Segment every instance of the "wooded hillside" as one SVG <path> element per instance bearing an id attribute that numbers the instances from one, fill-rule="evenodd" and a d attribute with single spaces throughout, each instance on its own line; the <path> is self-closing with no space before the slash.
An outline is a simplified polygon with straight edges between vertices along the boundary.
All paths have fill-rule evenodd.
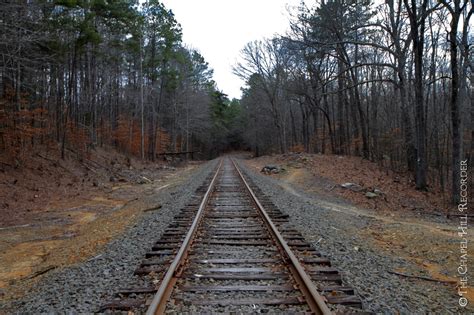
<path id="1" fill-rule="evenodd" d="M 201 151 L 206 158 L 211 149 L 213 127 L 211 107 L 217 89 L 212 77 L 212 70 L 197 51 L 187 48 L 182 41 L 182 31 L 172 12 L 157 0 L 148 1 L 143 6 L 132 0 L 102 1 L 56 0 L 52 1 L 5 1 L 0 6 L 1 33 L 0 53 L 0 149 L 20 161 L 21 156 L 46 145 L 52 150 L 60 149 L 62 156 L 69 150 L 83 154 L 95 146 L 113 145 L 125 153 L 152 160 L 164 152 Z"/>
<path id="2" fill-rule="evenodd" d="M 272 152 L 301 151 L 353 155 L 359 155 L 397 170 L 413 172 L 417 189 L 423 190 L 437 184 L 444 190 L 452 191 L 452 200 L 459 201 L 460 161 L 468 159 L 473 154 L 474 67 L 472 22 L 473 2 L 466 0 L 447 1 L 415 0 L 359 1 L 327 0 L 314 2 L 304 1 L 292 16 L 290 33 L 249 43 L 242 51 L 243 61 L 235 67 L 235 73 L 246 80 L 247 86 L 243 93 L 242 104 L 246 123 L 245 138 L 257 155 Z"/>

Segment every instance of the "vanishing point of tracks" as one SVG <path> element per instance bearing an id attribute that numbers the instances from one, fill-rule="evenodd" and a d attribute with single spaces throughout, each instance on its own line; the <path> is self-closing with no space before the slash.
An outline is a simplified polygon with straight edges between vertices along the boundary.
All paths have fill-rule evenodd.
<path id="1" fill-rule="evenodd" d="M 151 250 L 134 274 L 142 276 L 141 286 L 119 290 L 115 299 L 102 306 L 101 311 L 111 312 L 124 311 L 152 314 L 175 313 L 313 313 L 317 314 L 344 313 L 362 313 L 360 300 L 351 288 L 343 286 L 339 272 L 331 266 L 330 261 L 319 254 L 288 221 L 288 216 L 280 212 L 262 192 L 243 175 L 233 160 L 226 158 L 221 160 L 216 171 L 197 191 L 193 201 L 180 212 Z"/>

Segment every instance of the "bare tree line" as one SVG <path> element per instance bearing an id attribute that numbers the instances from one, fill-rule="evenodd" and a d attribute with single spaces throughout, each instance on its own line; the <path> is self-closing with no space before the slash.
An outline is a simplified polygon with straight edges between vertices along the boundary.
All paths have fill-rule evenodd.
<path id="1" fill-rule="evenodd" d="M 310 152 L 359 155 L 371 160 L 390 165 L 393 169 L 413 171 L 416 189 L 426 190 L 430 184 L 439 184 L 443 190 L 450 189 L 453 202 L 459 200 L 460 161 L 471 157 L 473 152 L 473 129 L 474 69 L 472 21 L 473 3 L 467 0 L 438 1 L 424 0 L 389 0 L 376 4 L 372 1 L 327 0 L 312 2 L 302 2 L 291 19 L 291 33 L 250 43 L 242 50 L 242 60 L 234 69 L 235 73 L 245 79 L 247 86 L 243 91 L 241 104 L 246 121 L 244 138 L 257 154 L 277 151 L 282 153 L 295 149 Z"/>

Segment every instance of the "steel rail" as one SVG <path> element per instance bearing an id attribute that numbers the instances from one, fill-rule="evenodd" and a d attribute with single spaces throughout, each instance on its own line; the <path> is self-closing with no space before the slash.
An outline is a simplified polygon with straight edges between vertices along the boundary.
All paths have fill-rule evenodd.
<path id="1" fill-rule="evenodd" d="M 175 274 L 185 261 L 191 244 L 200 222 L 204 211 L 222 165 L 222 160 L 221 158 L 216 172 L 204 196 L 194 220 L 177 254 L 163 278 L 157 291 L 146 313 L 148 315 L 163 314 L 166 307 L 166 304 L 173 290 L 173 287 L 176 281 Z"/>
<path id="2" fill-rule="evenodd" d="M 304 295 L 309 306 L 313 313 L 326 315 L 333 314 L 326 304 L 324 299 L 318 292 L 316 287 L 309 276 L 306 272 L 298 259 L 288 245 L 274 224 L 266 211 L 247 182 L 234 159 L 231 160 L 246 188 L 252 197 L 253 200 L 263 217 L 266 224 L 270 229 L 270 230 L 278 244 L 284 250 L 284 254 L 289 258 L 291 267 L 290 270 L 298 283 L 300 289 Z"/>

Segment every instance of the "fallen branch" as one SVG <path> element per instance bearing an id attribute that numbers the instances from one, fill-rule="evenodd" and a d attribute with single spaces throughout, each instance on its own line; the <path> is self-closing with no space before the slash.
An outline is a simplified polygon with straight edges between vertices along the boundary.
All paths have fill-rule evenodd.
<path id="1" fill-rule="evenodd" d="M 141 178 L 149 183 L 153 183 L 153 181 L 144 176 L 140 176 Z"/>
<path id="2" fill-rule="evenodd" d="M 200 151 L 185 151 L 181 152 L 169 152 L 159 153 L 155 154 L 158 156 L 167 155 L 178 155 L 189 154 L 200 153 Z"/>
<path id="3" fill-rule="evenodd" d="M 336 184 L 331 187 L 329 186 L 326 187 L 326 190 L 330 192 L 331 191 L 338 185 Z"/>
<path id="4" fill-rule="evenodd" d="M 162 205 L 157 205 L 157 206 L 143 210 L 143 212 L 147 212 L 154 211 L 158 210 L 162 208 Z"/>
<path id="5" fill-rule="evenodd" d="M 56 168 L 56 166 L 61 168 L 68 172 L 74 176 L 76 175 L 70 170 L 62 165 L 61 164 L 59 160 L 54 160 L 44 156 L 39 153 L 36 153 L 36 157 L 37 156 L 45 160 L 51 162 Z"/>
<path id="6" fill-rule="evenodd" d="M 131 203 L 139 199 L 138 197 L 135 197 L 137 198 L 131 199 L 127 201 L 123 204 L 119 206 L 114 207 L 111 211 L 116 212 L 116 211 L 120 211 L 126 207 Z"/>
<path id="7" fill-rule="evenodd" d="M 57 163 L 59 162 L 56 160 L 54 160 L 50 158 L 44 156 L 39 153 L 36 153 L 37 156 L 41 158 L 50 162 L 58 164 Z"/>
<path id="8" fill-rule="evenodd" d="M 90 171 L 96 174 L 98 174 L 98 171 L 94 169 L 90 166 L 86 165 L 88 164 L 82 163 L 83 166 Z"/>
<path id="9" fill-rule="evenodd" d="M 455 280 L 441 280 L 423 276 L 412 275 L 393 271 L 386 271 L 389 273 L 404 277 L 411 278 L 419 279 L 428 281 L 445 283 L 449 283 L 454 284 L 458 282 Z"/>
<path id="10" fill-rule="evenodd" d="M 160 190 L 165 188 L 169 186 L 170 186 L 170 184 L 166 184 L 166 185 L 161 186 L 155 189 L 155 191 L 160 191 Z"/>
<path id="11" fill-rule="evenodd" d="M 25 278 L 28 279 L 32 279 L 44 274 L 58 267 L 56 266 L 49 266 L 45 268 L 36 272 L 31 275 Z"/>
<path id="12" fill-rule="evenodd" d="M 97 255 L 87 260 L 87 262 L 89 262 L 101 257 L 102 255 L 103 254 L 98 254 L 100 255 Z"/>
<path id="13" fill-rule="evenodd" d="M 123 206 L 124 207 L 130 204 L 130 203 L 139 199 L 138 197 L 131 199 L 127 201 L 126 202 Z"/>

